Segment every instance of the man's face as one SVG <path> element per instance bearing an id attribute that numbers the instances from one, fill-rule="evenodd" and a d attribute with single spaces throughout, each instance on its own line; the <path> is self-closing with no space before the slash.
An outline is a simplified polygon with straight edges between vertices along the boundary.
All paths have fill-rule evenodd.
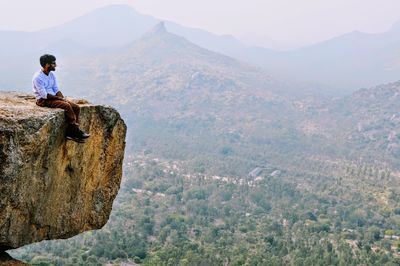
<path id="1" fill-rule="evenodd" d="M 49 63 L 46 64 L 47 69 L 50 71 L 55 71 L 56 69 L 56 65 L 57 67 L 56 61 Z"/>

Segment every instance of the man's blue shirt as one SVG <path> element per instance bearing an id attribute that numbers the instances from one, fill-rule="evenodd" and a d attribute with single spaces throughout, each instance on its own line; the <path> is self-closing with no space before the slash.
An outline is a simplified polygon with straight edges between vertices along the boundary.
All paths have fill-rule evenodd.
<path id="1" fill-rule="evenodd" d="M 59 91 L 57 83 L 55 76 L 52 72 L 49 72 L 49 75 L 46 75 L 42 70 L 38 70 L 34 75 L 32 79 L 32 86 L 36 99 L 41 99 L 39 98 L 47 99 L 47 94 L 55 95 Z"/>

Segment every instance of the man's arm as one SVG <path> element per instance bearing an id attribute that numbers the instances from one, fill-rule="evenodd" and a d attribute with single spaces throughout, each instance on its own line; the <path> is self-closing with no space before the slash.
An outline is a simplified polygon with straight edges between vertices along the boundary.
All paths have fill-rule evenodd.
<path id="1" fill-rule="evenodd" d="M 55 95 L 57 95 L 59 91 L 57 80 L 55 75 L 51 72 L 49 74 L 51 79 L 52 77 L 53 81 L 53 84 L 52 89 Z"/>
<path id="2" fill-rule="evenodd" d="M 65 101 L 65 100 L 61 92 L 59 91 L 57 91 L 56 95 L 54 95 L 47 93 L 44 87 L 43 81 L 39 78 L 35 78 L 34 80 L 33 78 L 34 90 L 42 99 L 56 100 L 60 100 Z"/>

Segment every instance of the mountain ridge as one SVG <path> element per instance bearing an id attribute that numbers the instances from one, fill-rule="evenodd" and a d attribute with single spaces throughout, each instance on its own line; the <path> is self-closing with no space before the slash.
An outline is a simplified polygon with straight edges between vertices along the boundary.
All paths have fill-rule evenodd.
<path id="1" fill-rule="evenodd" d="M 303 89 L 275 78 L 261 69 L 250 66 L 235 59 L 210 51 L 191 43 L 184 38 L 168 32 L 153 31 L 153 34 L 149 34 L 114 52 L 86 59 L 78 63 L 85 76 L 66 68 L 67 75 L 63 77 L 68 87 L 82 87 L 78 91 L 88 88 L 93 88 L 86 97 L 109 102 L 121 108 L 125 116 L 136 121 L 142 120 L 155 126 L 163 125 L 167 127 L 175 125 L 183 130 L 175 134 L 183 139 L 187 138 L 185 128 L 202 132 L 206 130 L 218 132 L 234 128 L 234 132 L 244 138 L 264 139 L 268 136 L 278 143 L 280 148 L 286 147 L 289 142 L 294 145 L 292 152 L 304 153 L 309 152 L 325 153 L 324 149 L 333 150 L 344 156 L 349 152 L 348 147 L 355 147 L 353 154 L 361 151 L 366 144 L 347 139 L 354 134 L 358 134 L 352 126 L 358 123 L 344 114 L 349 114 L 352 100 L 343 100 L 352 98 L 310 97 L 306 94 L 296 95 L 296 89 Z M 343 102 L 347 102 L 345 110 L 341 109 Z M 68 76 L 73 77 L 74 86 Z M 315 91 L 309 95 L 316 95 Z M 383 148 L 379 152 L 385 153 Z"/>
<path id="2" fill-rule="evenodd" d="M 359 87 L 368 87 L 378 84 L 397 80 L 397 71 L 400 66 L 396 53 L 400 45 L 399 36 L 396 32 L 397 23 L 388 32 L 380 34 L 351 33 L 336 37 L 328 41 L 288 52 L 276 51 L 259 47 L 250 47 L 245 45 L 240 41 L 232 36 L 218 35 L 199 29 L 188 28 L 172 22 L 165 21 L 165 26 L 171 32 L 184 37 L 190 41 L 209 50 L 239 59 L 253 65 L 263 68 L 272 75 L 295 81 L 314 83 L 329 93 L 338 95 L 352 92 Z M 133 41 L 139 39 L 145 32 L 161 21 L 150 16 L 141 15 L 128 5 L 114 5 L 95 10 L 74 20 L 55 27 L 34 32 L 0 32 L 0 37 L 4 40 L 0 46 L 0 58 L 8 62 L 13 54 L 17 59 L 11 63 L 17 65 L 12 69 L 24 69 L 23 77 L 36 69 L 23 62 L 31 61 L 41 53 L 48 52 L 55 53 L 61 56 L 73 56 L 75 50 L 82 54 L 83 48 L 76 47 L 58 49 L 58 45 L 63 39 L 68 39 L 84 47 L 97 47 L 93 50 L 107 50 L 127 45 Z M 29 86 L 29 78 L 24 81 L 16 77 L 15 73 L 9 73 L 10 69 L 3 67 L 5 78 L 0 85 L 5 88 L 22 87 Z"/>

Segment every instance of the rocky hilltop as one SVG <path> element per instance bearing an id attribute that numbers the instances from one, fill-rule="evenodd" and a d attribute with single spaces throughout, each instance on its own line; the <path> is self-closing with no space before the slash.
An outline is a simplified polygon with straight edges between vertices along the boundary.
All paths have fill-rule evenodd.
<path id="1" fill-rule="evenodd" d="M 117 111 L 110 107 L 81 103 L 81 127 L 92 135 L 85 144 L 79 144 L 65 139 L 65 130 L 66 126 L 63 109 L 42 108 L 35 105 L 35 100 L 32 96 L 10 92 L 0 92 L 0 251 L 47 239 L 68 238 L 87 230 L 101 228 L 108 220 L 112 207 L 112 203 L 118 192 L 120 185 L 125 144 L 126 126 Z"/>

